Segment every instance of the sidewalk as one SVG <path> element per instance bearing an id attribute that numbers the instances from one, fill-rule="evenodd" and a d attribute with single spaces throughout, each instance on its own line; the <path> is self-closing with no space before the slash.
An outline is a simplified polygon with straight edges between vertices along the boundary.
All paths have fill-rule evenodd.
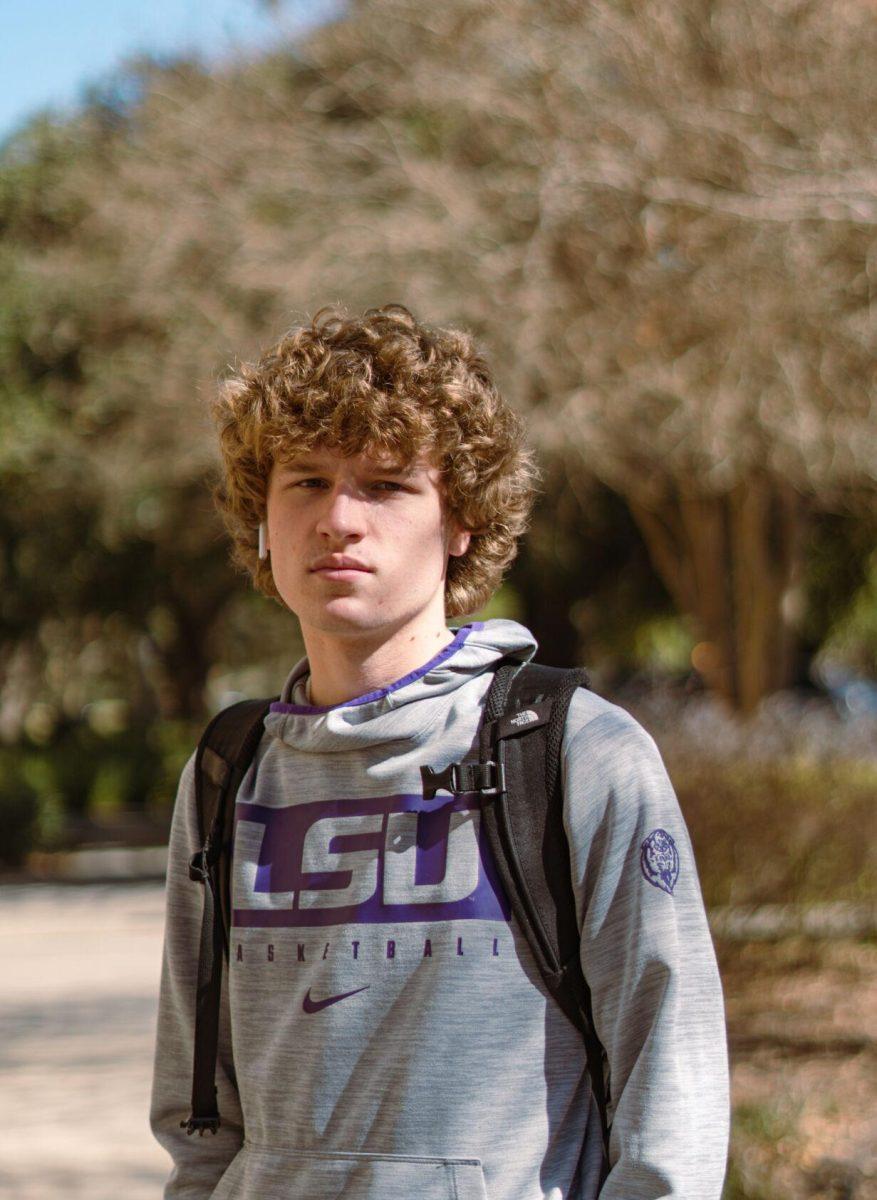
<path id="1" fill-rule="evenodd" d="M 0 988 L 0 1118 L 4 1144 L 0 1165 L 0 1199 L 14 1200 L 159 1200 L 171 1161 L 153 1139 L 147 1121 L 163 923 L 163 884 L 150 883 L 67 886 L 53 883 L 0 886 L 0 952 L 4 966 Z"/>

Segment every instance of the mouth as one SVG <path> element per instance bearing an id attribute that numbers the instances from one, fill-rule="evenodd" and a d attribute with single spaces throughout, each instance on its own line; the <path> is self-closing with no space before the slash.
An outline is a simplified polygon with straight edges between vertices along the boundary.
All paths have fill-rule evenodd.
<path id="1" fill-rule="evenodd" d="M 355 578 L 363 574 L 371 573 L 371 568 L 355 559 L 342 556 L 330 557 L 320 560 L 310 569 L 312 574 L 316 574 L 325 578 L 342 580 Z"/>
<path id="2" fill-rule="evenodd" d="M 312 570 L 312 573 L 324 578 L 335 580 L 347 580 L 359 577 L 369 572 L 363 568 L 318 568 Z"/>

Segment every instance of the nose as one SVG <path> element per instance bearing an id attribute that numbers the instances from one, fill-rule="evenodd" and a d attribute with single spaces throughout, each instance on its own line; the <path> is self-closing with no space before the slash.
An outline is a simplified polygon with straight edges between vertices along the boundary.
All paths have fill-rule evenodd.
<path id="1" fill-rule="evenodd" d="M 365 533 L 365 504 L 345 487 L 336 486 L 326 492 L 326 498 L 316 526 L 317 532 L 328 539 L 352 541 L 361 538 Z"/>

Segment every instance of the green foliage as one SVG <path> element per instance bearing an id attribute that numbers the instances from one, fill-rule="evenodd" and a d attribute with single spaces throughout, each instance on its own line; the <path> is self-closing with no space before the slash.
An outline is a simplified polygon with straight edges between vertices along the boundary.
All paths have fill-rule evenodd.
<path id="1" fill-rule="evenodd" d="M 872 678 L 877 674 L 877 550 L 872 550 L 864 564 L 864 578 L 858 588 L 851 590 L 845 606 L 835 613 L 834 620 L 828 627 L 827 636 L 820 650 L 820 658 L 839 662 Z"/>
<path id="2" fill-rule="evenodd" d="M 872 502 L 861 512 L 843 514 L 828 512 L 815 515 L 807 540 L 807 553 L 802 587 L 804 604 L 800 619 L 800 632 L 807 645 L 820 648 L 819 659 L 828 659 L 869 675 L 877 674 L 877 533 Z"/>
<path id="3" fill-rule="evenodd" d="M 113 733 L 100 734 L 86 722 L 62 726 L 48 742 L 0 748 L 0 821 L 4 830 L 0 861 L 6 867 L 21 866 L 30 850 L 52 850 L 74 846 L 87 830 L 96 831 L 126 816 L 133 820 L 139 813 L 158 838 L 169 820 L 181 770 L 196 745 L 199 727 L 184 721 L 158 723 L 151 728 L 125 728 Z"/>
<path id="4" fill-rule="evenodd" d="M 866 833 L 873 825 L 873 800 L 877 786 L 877 763 L 865 761 L 821 761 L 804 757 L 764 761 L 717 761 L 692 754 L 667 759 L 667 766 L 691 835 L 705 899 L 708 905 L 778 903 L 808 903 L 839 900 L 857 902 L 877 900 L 877 849 Z"/>
<path id="5" fill-rule="evenodd" d="M 48 759 L 25 748 L 3 747 L 0 751 L 0 826 L 4 830 L 0 845 L 0 864 L 7 867 L 19 867 L 29 851 L 37 847 L 51 851 L 62 844 L 64 835 L 64 809 L 63 798 L 56 789 L 56 780 Z"/>
<path id="6" fill-rule="evenodd" d="M 119 758 L 114 756 L 98 763 L 90 782 L 86 807 L 89 816 L 99 823 L 123 810 L 131 798 L 136 768 L 136 763 L 132 760 Z"/>
<path id="7" fill-rule="evenodd" d="M 784 1200 L 770 1183 L 770 1168 L 776 1164 L 777 1146 L 797 1139 L 802 1106 L 781 1101 L 769 1103 L 739 1103 L 733 1107 L 729 1161 L 722 1200 Z"/>
<path id="8" fill-rule="evenodd" d="M 38 793 L 27 778 L 22 761 L 10 751 L 5 749 L 0 752 L 0 826 L 3 830 L 3 836 L 0 840 L 0 864 L 7 866 L 18 866 L 35 840 L 38 820 Z"/>
<path id="9" fill-rule="evenodd" d="M 484 621 L 494 619 L 503 619 L 519 621 L 526 621 L 520 596 L 514 586 L 507 582 L 493 595 L 484 607 L 472 616 L 472 620 Z"/>
<path id="10" fill-rule="evenodd" d="M 677 614 L 663 614 L 643 619 L 635 629 L 628 662 L 639 669 L 662 675 L 678 676 L 690 671 L 693 641 L 687 622 Z"/>
<path id="11" fill-rule="evenodd" d="M 55 122 L 43 114 L 31 121 L 3 145 L 0 160 L 0 236 L 11 241 L 37 243 L 44 246 L 73 230 L 87 212 L 84 200 L 69 187 L 69 178 L 79 147 L 75 130 Z"/>
<path id="12" fill-rule="evenodd" d="M 142 737 L 137 733 L 125 732 L 104 737 L 85 724 L 72 724 L 65 727 L 51 745 L 41 748 L 40 753 L 50 766 L 52 791 L 63 796 L 66 809 L 69 813 L 97 817 L 110 810 L 136 803 L 138 798 L 136 783 L 153 770 L 150 757 L 146 752 Z"/>
<path id="13" fill-rule="evenodd" d="M 800 1106 L 793 1110 L 787 1106 L 772 1104 L 743 1103 L 735 1106 L 733 1115 L 734 1130 L 741 1138 L 775 1146 L 778 1142 L 795 1134 L 801 1113 Z"/>
<path id="14" fill-rule="evenodd" d="M 146 742 L 153 756 L 154 768 L 149 778 L 142 787 L 142 803 L 145 811 L 158 818 L 169 818 L 176 793 L 180 775 L 186 762 L 193 752 L 201 732 L 201 725 L 185 720 L 155 722 L 146 732 Z"/>
<path id="15" fill-rule="evenodd" d="M 766 1190 L 759 1184 L 752 1184 L 746 1177 L 733 1151 L 732 1151 L 729 1162 L 724 1186 L 722 1194 L 722 1200 L 786 1200 L 775 1192 Z"/>

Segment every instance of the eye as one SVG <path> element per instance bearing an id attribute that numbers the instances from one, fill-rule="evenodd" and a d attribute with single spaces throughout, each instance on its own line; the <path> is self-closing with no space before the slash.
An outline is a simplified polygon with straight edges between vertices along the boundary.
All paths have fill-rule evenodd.
<path id="1" fill-rule="evenodd" d="M 393 492 L 405 490 L 404 485 L 395 481 L 387 480 L 383 480 L 377 481 L 371 486 L 379 490 L 387 490 Z"/>

